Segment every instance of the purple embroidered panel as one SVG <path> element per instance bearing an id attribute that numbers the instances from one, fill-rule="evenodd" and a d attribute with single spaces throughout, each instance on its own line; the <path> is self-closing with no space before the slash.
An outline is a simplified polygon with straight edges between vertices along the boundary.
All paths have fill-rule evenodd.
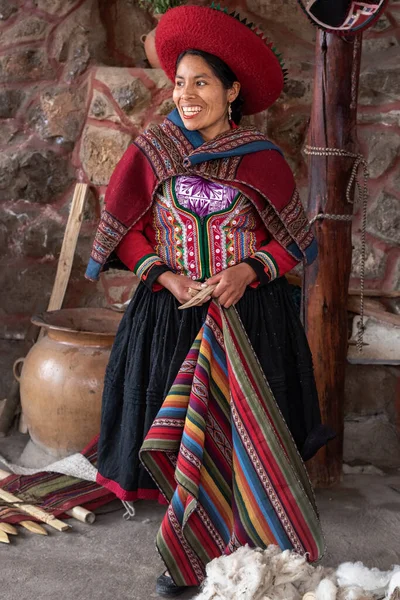
<path id="1" fill-rule="evenodd" d="M 200 217 L 208 216 L 209 214 L 229 208 L 238 192 L 233 188 L 209 181 L 199 176 L 177 176 L 175 183 L 175 190 L 176 196 L 180 205 L 196 214 Z"/>

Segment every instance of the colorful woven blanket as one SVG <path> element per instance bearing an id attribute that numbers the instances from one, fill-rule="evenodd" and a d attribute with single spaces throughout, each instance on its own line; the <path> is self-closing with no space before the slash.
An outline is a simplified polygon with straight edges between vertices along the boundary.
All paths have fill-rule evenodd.
<path id="1" fill-rule="evenodd" d="M 13 474 L 0 482 L 1 488 L 17 496 L 22 501 L 36 506 L 57 517 L 63 516 L 65 512 L 76 506 L 82 506 L 91 511 L 115 499 L 115 495 L 95 482 L 87 481 L 73 477 L 49 472 L 42 472 L 26 476 Z M 16 524 L 23 520 L 38 521 L 17 508 L 8 506 L 0 499 L 0 522 L 5 522 Z M 97 437 L 81 452 L 94 466 L 97 462 Z"/>
<path id="2" fill-rule="evenodd" d="M 231 553 L 237 548 L 246 544 L 263 549 L 272 544 L 306 554 L 312 563 L 322 557 L 324 542 L 312 488 L 305 467 L 252 348 L 235 309 L 222 309 L 212 301 L 206 320 L 185 361 L 142 446 L 140 458 L 170 503 L 157 537 L 158 549 L 176 584 L 186 586 L 197 586 L 205 577 L 205 565 L 215 557 Z"/>

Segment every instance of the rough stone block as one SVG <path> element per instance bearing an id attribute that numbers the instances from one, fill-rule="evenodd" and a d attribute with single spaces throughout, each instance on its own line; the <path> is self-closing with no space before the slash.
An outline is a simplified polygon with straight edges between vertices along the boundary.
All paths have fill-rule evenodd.
<path id="1" fill-rule="evenodd" d="M 345 391 L 345 405 L 344 407 L 346 418 L 349 418 L 373 416 L 377 414 L 386 414 L 390 422 L 394 423 L 396 419 L 396 408 L 398 384 L 400 376 L 400 367 L 380 365 L 375 365 L 347 364 L 346 368 Z"/>
<path id="2" fill-rule="evenodd" d="M 14 380 L 13 373 L 13 364 L 18 358 L 26 356 L 30 346 L 22 340 L 8 340 L 0 339 L 0 398 L 2 399 L 6 397 Z"/>
<path id="3" fill-rule="evenodd" d="M 400 467 L 400 440 L 395 427 L 389 420 L 386 415 L 380 415 L 365 417 L 359 417 L 352 419 L 346 419 L 344 430 L 344 461 L 348 463 L 361 461 L 374 464 L 379 467 L 388 468 L 396 468 Z"/>
<path id="4" fill-rule="evenodd" d="M 3 153 L 0 159 L 0 201 L 21 200 L 43 203 L 52 202 L 66 189 L 73 179 L 72 169 L 67 158 L 58 156 L 52 150 L 44 150 L 38 151 L 30 149 L 21 149 L 17 152 L 9 154 Z"/>
<path id="5" fill-rule="evenodd" d="M 139 79 L 135 79 L 111 90 L 113 97 L 125 114 L 129 116 L 137 110 L 144 107 L 150 103 L 151 94 Z"/>
<path id="6" fill-rule="evenodd" d="M 95 185 L 107 185 L 114 169 L 117 163 L 120 159 L 127 148 L 131 140 L 131 136 L 125 133 L 111 129 L 99 128 L 90 125 L 85 128 L 82 140 L 80 156 L 82 165 L 87 175 Z"/>
<path id="7" fill-rule="evenodd" d="M 167 76 L 162 69 L 144 69 L 144 73 L 145 73 L 147 77 L 153 81 L 156 89 L 166 89 L 170 88 L 172 93 L 173 85 L 171 81 Z"/>
<path id="8" fill-rule="evenodd" d="M 373 59 L 375 53 L 386 51 L 394 47 L 398 47 L 398 43 L 395 35 L 383 35 L 373 38 L 365 38 L 363 41 L 363 55 L 364 63 L 368 63 L 372 57 Z"/>
<path id="9" fill-rule="evenodd" d="M 378 197 L 375 208 L 368 217 L 368 231 L 391 244 L 400 244 L 400 200 L 394 196 L 383 191 L 382 194 Z"/>
<path id="10" fill-rule="evenodd" d="M 361 105 L 358 112 L 358 122 L 364 124 L 368 123 L 377 124 L 381 124 L 387 126 L 395 125 L 396 126 L 400 126 L 400 110 L 393 109 L 386 112 L 371 112 L 363 110 Z"/>
<path id="11" fill-rule="evenodd" d="M 65 225 L 59 223 L 53 219 L 43 217 L 26 227 L 22 241 L 22 252 L 24 256 L 40 259 L 44 257 L 53 258 L 58 258 L 60 252 L 64 234 Z"/>
<path id="12" fill-rule="evenodd" d="M 54 88 L 44 91 L 40 96 L 37 104 L 33 106 L 30 112 L 30 123 L 36 130 L 42 139 L 53 138 L 61 138 L 64 141 L 75 141 L 80 133 L 82 128 L 86 110 L 85 104 L 87 91 L 86 86 L 78 90 L 69 88 Z M 60 139 L 56 140 L 60 143 Z"/>
<path id="13" fill-rule="evenodd" d="M 56 260 L 31 264 L 29 262 L 23 263 L 14 261 L 7 263 L 2 262 L 0 272 L 0 288 L 2 291 L 2 301 L 0 309 L 0 317 L 4 319 L 5 316 L 17 314 L 30 317 L 34 307 L 39 305 L 46 306 L 49 300 L 54 280 L 56 269 Z M 8 337 L 12 335 L 10 329 Z"/>
<path id="14" fill-rule="evenodd" d="M 174 101 L 170 98 L 163 101 L 157 110 L 157 114 L 158 114 L 165 117 L 166 116 L 172 111 L 175 109 L 175 105 Z"/>
<path id="15" fill-rule="evenodd" d="M 20 146 L 28 142 L 29 135 L 25 131 L 21 130 L 21 123 L 16 119 L 10 119 L 0 123 L 0 146 L 7 146 L 12 143 L 15 146 Z"/>
<path id="16" fill-rule="evenodd" d="M 0 90 L 0 119 L 9 119 L 15 117 L 25 96 L 24 92 L 20 90 L 14 90 Z"/>
<path id="17" fill-rule="evenodd" d="M 25 201 L 12 204 L 8 203 L 0 206 L 0 245 L 2 257 L 16 258 L 22 254 L 23 238 L 25 229 L 30 222 L 34 222 L 40 212 L 38 205 L 34 205 Z"/>
<path id="18" fill-rule="evenodd" d="M 74 40 L 73 46 L 70 47 L 65 75 L 65 80 L 69 83 L 73 82 L 77 77 L 85 72 L 88 67 L 91 56 L 88 41 L 84 34 L 79 34 Z"/>
<path id="19" fill-rule="evenodd" d="M 63 79 L 69 83 L 73 81 L 88 68 L 91 59 L 97 63 L 103 63 L 107 60 L 106 43 L 106 33 L 99 14 L 98 2 L 94 0 L 87 0 L 69 15 L 54 29 L 49 50 L 49 56 L 65 66 Z"/>
<path id="20" fill-rule="evenodd" d="M 282 95 L 279 100 L 279 103 L 290 103 L 295 105 L 299 104 L 311 104 L 312 100 L 312 78 L 303 76 L 300 78 L 296 77 L 290 78 L 285 85 Z"/>
<path id="21" fill-rule="evenodd" d="M 109 0 L 106 2 L 102 3 L 101 9 L 102 19 L 107 29 L 108 47 L 108 52 L 117 64 L 131 67 L 140 66 L 145 66 L 146 60 L 143 44 L 140 37 L 152 30 L 155 26 L 155 22 L 149 14 L 141 9 L 136 2 L 129 0 Z"/>
<path id="22" fill-rule="evenodd" d="M 34 81 L 42 79 L 53 79 L 57 75 L 48 62 L 45 50 L 41 48 L 22 48 L 17 50 L 10 50 L 9 53 L 0 57 L 0 83 L 8 83 L 28 81 Z"/>
<path id="23" fill-rule="evenodd" d="M 309 120 L 309 115 L 299 113 L 279 120 L 270 119 L 268 127 L 268 134 L 275 143 L 282 148 L 285 152 L 289 153 L 293 156 L 299 157 L 302 148 L 304 143 L 307 132 Z"/>
<path id="24" fill-rule="evenodd" d="M 365 274 L 366 279 L 381 279 L 384 277 L 386 262 L 386 257 L 384 251 L 374 246 L 370 243 L 366 243 L 366 251 Z M 360 277 L 361 261 L 361 242 L 359 237 L 353 235 L 352 275 L 352 277 Z"/>
<path id="25" fill-rule="evenodd" d="M 126 271 L 121 271 L 112 269 L 101 275 L 101 283 L 104 295 L 108 304 L 123 303 L 127 301 L 132 296 L 138 285 L 139 279 L 132 272 Z"/>
<path id="26" fill-rule="evenodd" d="M 108 67 L 102 67 L 97 69 L 95 78 L 107 86 L 114 100 L 128 117 L 135 122 L 139 113 L 145 108 L 149 106 L 151 99 L 151 93 L 142 82 L 139 78 L 134 77 L 128 69 Z"/>
<path id="27" fill-rule="evenodd" d="M 120 123 L 120 118 L 116 113 L 115 109 L 110 101 L 105 94 L 102 93 L 97 90 L 94 90 L 92 99 L 89 111 L 89 117 L 100 120 L 108 120 L 116 123 Z"/>
<path id="28" fill-rule="evenodd" d="M 34 42 L 44 40 L 50 29 L 50 24 L 46 21 L 38 17 L 29 16 L 16 22 L 15 25 L 11 26 L 1 33 L 1 42 L 2 46 L 19 43 Z"/>
<path id="29" fill-rule="evenodd" d="M 360 353 L 354 344 L 349 347 L 347 358 L 350 363 L 357 364 L 371 364 L 394 365 L 400 365 L 400 326 L 396 326 L 374 317 L 364 316 L 364 330 L 363 341 L 366 345 L 363 347 L 363 351 Z M 352 336 L 353 340 L 357 340 L 360 324 L 360 316 L 355 316 L 353 320 L 352 331 Z"/>
<path id="30" fill-rule="evenodd" d="M 0 20 L 4 20 L 4 21 L 8 19 L 18 10 L 18 6 L 14 0 L 0 0 Z"/>
<path id="31" fill-rule="evenodd" d="M 360 128 L 358 135 L 361 143 L 366 150 L 370 175 L 371 178 L 376 178 L 380 176 L 391 166 L 400 154 L 400 135 L 393 131 L 372 131 L 367 128 Z"/>
<path id="32" fill-rule="evenodd" d="M 46 12 L 50 14 L 59 16 L 59 17 L 63 16 L 71 10 L 72 10 L 74 6 L 78 6 L 82 0 L 33 0 L 34 5 L 40 10 Z"/>
<path id="33" fill-rule="evenodd" d="M 301 39 L 311 44 L 315 39 L 315 29 L 301 9 L 297 0 L 280 0 L 279 3 L 274 0 L 247 0 L 247 7 L 251 12 L 265 20 L 267 25 L 271 24 L 271 29 L 279 28 L 279 26 L 290 31 L 294 35 Z M 272 35 L 271 39 L 276 42 L 276 38 Z"/>
<path id="34" fill-rule="evenodd" d="M 2 190 L 4 194 L 8 188 L 10 188 L 14 181 L 18 168 L 18 162 L 12 155 L 8 155 L 5 153 L 0 153 L 0 199 Z"/>
<path id="35" fill-rule="evenodd" d="M 361 104 L 370 105 L 375 105 L 398 101 L 400 94 L 400 74 L 398 69 L 384 69 L 372 71 L 368 70 L 360 74 L 360 85 L 359 100 Z"/>

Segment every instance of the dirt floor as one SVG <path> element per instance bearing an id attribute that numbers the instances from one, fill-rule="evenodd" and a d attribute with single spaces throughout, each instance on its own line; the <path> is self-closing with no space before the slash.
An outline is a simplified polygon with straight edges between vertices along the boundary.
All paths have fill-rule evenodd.
<path id="1" fill-rule="evenodd" d="M 161 562 L 157 555 L 154 542 L 157 529 L 165 509 L 151 502 L 138 502 L 135 520 L 127 522 L 122 519 L 123 509 L 119 502 L 115 502 L 99 510 L 95 525 L 85 525 L 71 519 L 72 529 L 69 533 L 49 532 L 48 537 L 35 535 L 23 530 L 9 545 L 0 544 L 0 599 L 5 600 L 141 600 L 155 597 L 155 579 L 162 570 Z M 323 560 L 325 566 L 337 566 L 340 562 L 362 560 L 367 566 L 388 569 L 394 564 L 400 564 L 400 470 L 379 475 L 353 474 L 344 475 L 342 485 L 330 490 L 317 490 L 317 497 L 327 543 L 327 552 Z M 27 436 L 15 435 L 0 441 L 0 454 L 15 461 L 27 443 Z M 193 598 L 196 590 L 189 590 L 181 599 Z"/>

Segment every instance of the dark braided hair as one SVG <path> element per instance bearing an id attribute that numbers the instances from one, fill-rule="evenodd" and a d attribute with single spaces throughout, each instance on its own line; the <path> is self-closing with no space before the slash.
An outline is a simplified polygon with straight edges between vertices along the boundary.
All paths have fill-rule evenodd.
<path id="1" fill-rule="evenodd" d="M 190 49 L 180 54 L 177 60 L 176 70 L 184 56 L 188 55 L 201 57 L 209 66 L 215 75 L 221 82 L 225 89 L 230 89 L 235 81 L 239 80 L 227 64 L 215 55 L 200 50 Z M 235 100 L 231 103 L 232 115 L 232 119 L 238 126 L 242 118 L 242 107 L 244 103 L 243 97 L 239 91 L 239 94 Z"/>

